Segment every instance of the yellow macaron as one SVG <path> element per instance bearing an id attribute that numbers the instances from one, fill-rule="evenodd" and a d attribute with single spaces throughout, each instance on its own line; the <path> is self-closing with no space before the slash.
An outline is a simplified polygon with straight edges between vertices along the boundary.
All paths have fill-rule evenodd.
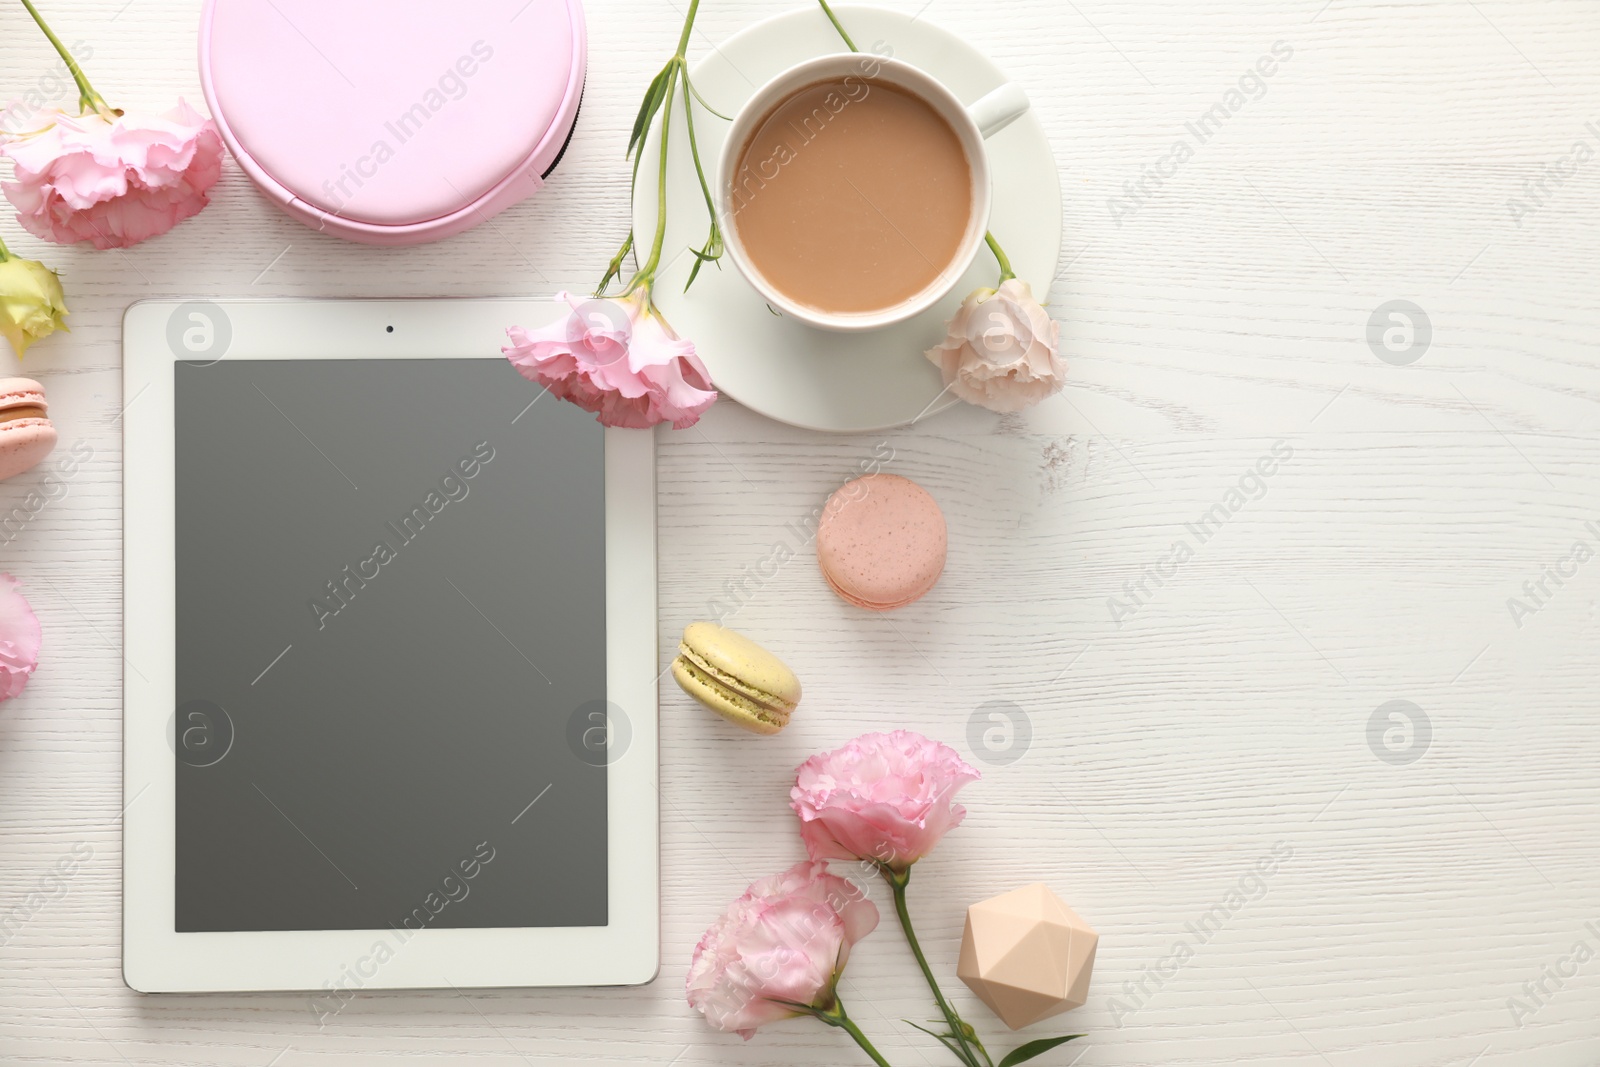
<path id="1" fill-rule="evenodd" d="M 684 691 L 734 724 L 759 734 L 775 734 L 784 728 L 801 697 L 801 685 L 791 670 L 776 656 L 739 633 L 709 622 L 695 622 L 686 627 L 672 669 L 673 676 Z"/>

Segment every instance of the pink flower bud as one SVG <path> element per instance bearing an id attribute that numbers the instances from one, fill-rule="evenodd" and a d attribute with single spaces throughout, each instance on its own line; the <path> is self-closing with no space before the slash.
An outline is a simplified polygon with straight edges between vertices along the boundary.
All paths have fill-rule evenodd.
<path id="1" fill-rule="evenodd" d="M 1027 283 L 1012 277 L 1001 284 L 998 290 L 978 289 L 968 296 L 949 322 L 946 339 L 924 354 L 939 368 L 950 391 L 962 400 L 1001 412 L 1021 411 L 1058 392 L 1064 386 L 1066 367 L 1059 354 L 1059 326 L 1035 300 Z"/>

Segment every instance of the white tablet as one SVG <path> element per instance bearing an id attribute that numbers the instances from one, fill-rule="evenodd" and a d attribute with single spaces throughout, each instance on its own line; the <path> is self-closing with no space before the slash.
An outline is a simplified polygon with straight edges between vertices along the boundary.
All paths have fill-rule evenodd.
<path id="1" fill-rule="evenodd" d="M 607 429 L 523 379 L 498 353 L 507 324 L 549 322 L 561 309 L 549 301 L 217 301 L 139 302 L 124 317 L 125 560 L 124 978 L 136 991 L 309 990 L 314 1012 L 333 1015 L 359 989 L 632 984 L 653 978 L 659 957 L 654 443 L 651 432 Z"/>

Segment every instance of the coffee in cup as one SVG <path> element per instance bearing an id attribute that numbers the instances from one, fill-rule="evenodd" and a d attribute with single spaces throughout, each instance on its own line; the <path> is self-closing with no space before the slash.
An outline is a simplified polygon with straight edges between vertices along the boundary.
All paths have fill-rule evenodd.
<path id="1" fill-rule="evenodd" d="M 985 139 L 1028 110 L 1027 98 L 1015 85 L 1002 85 L 967 108 L 937 79 L 909 63 L 885 57 L 845 53 L 821 57 L 793 66 L 757 90 L 734 117 L 720 157 L 715 195 L 730 259 L 774 309 L 814 326 L 843 331 L 869 330 L 899 322 L 924 311 L 950 292 L 976 256 L 988 224 L 991 194 Z"/>
<path id="2" fill-rule="evenodd" d="M 745 143 L 731 181 L 732 220 L 750 264 L 774 287 L 795 301 L 834 315 L 881 311 L 916 297 L 954 264 L 974 210 L 970 161 L 955 130 L 930 104 L 909 91 L 883 81 L 853 74 L 800 87 L 766 111 Z"/>

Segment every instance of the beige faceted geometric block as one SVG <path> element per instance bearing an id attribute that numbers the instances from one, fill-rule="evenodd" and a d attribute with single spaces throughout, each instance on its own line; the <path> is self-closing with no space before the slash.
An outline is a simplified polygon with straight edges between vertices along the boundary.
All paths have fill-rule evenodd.
<path id="1" fill-rule="evenodd" d="M 969 906 L 957 970 L 957 974 L 1013 1031 L 1086 1003 L 1099 935 L 1044 884 L 1032 884 Z"/>

